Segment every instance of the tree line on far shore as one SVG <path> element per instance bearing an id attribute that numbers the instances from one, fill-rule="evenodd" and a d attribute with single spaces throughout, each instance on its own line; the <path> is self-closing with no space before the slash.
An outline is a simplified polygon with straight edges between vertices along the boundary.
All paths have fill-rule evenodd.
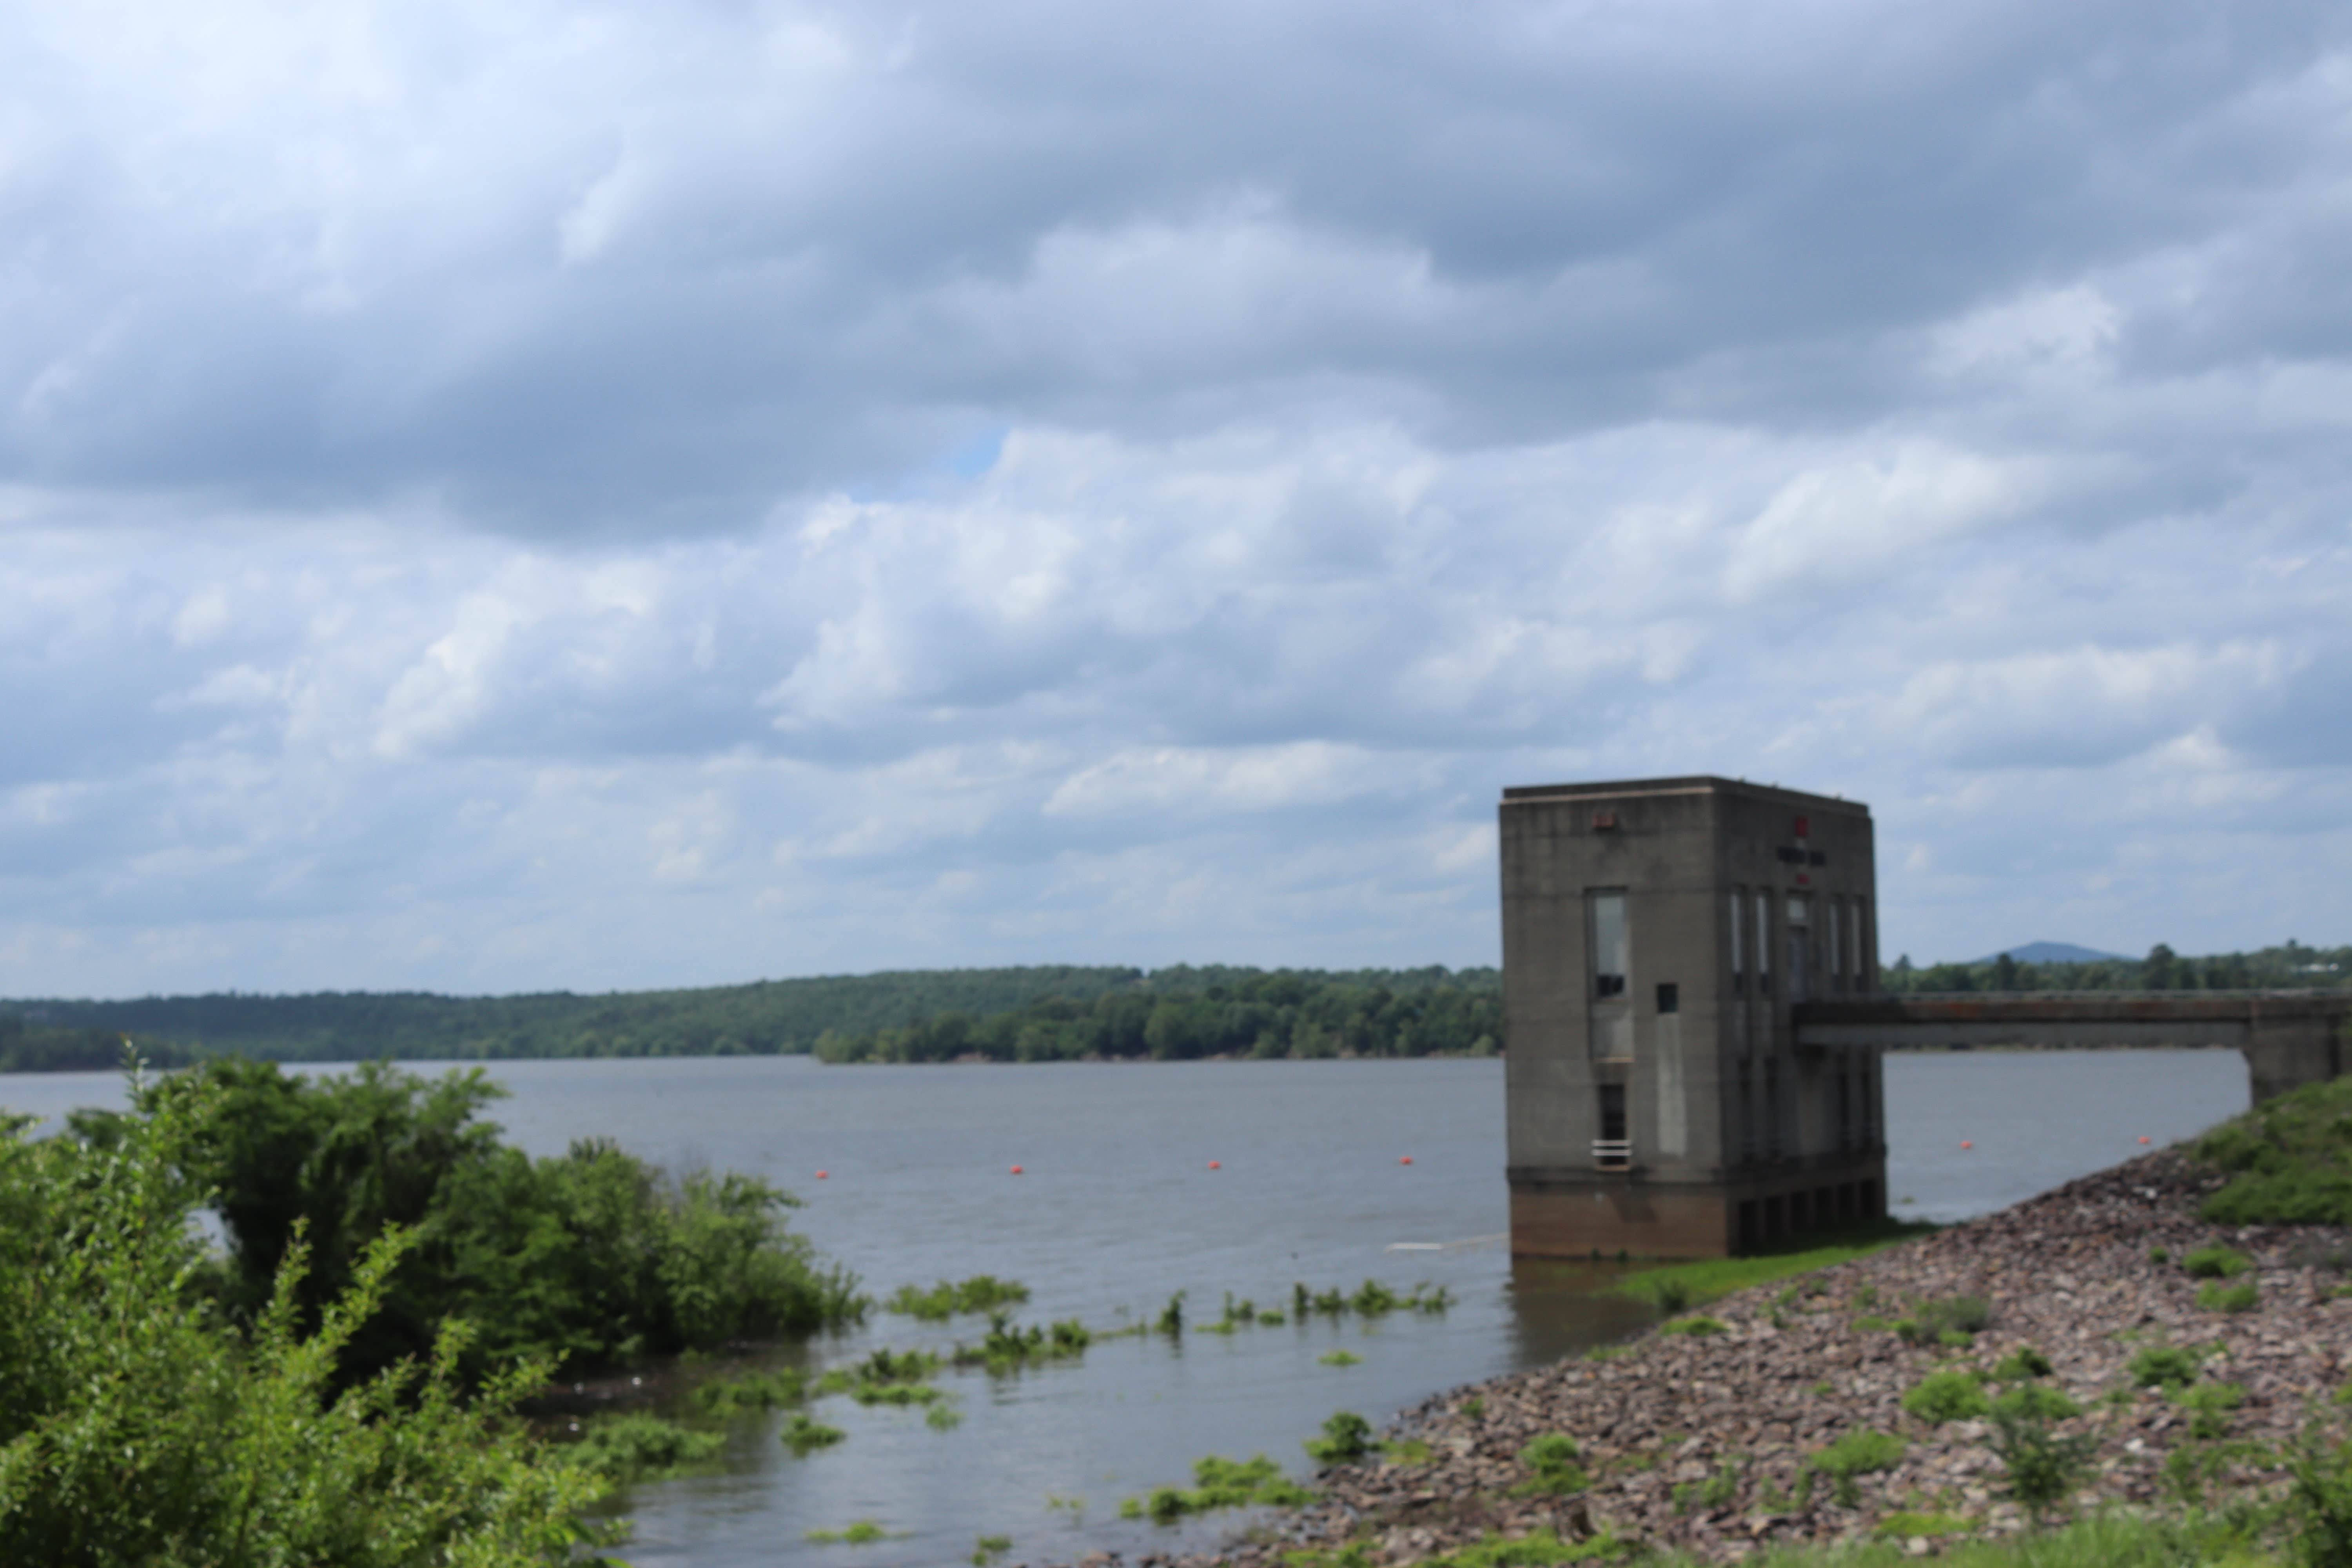
<path id="1" fill-rule="evenodd" d="M 2021 963 L 2005 952 L 1989 961 L 1915 967 L 1906 954 L 1880 971 L 1881 990 L 1897 994 L 2002 992 L 2160 992 L 2289 989 L 2340 989 L 2352 983 L 2352 946 L 2314 949 L 2291 939 L 2284 943 L 2254 951 L 2193 956 L 2179 954 L 2159 942 L 2142 959 L 2118 958 L 2081 963 Z"/>
<path id="2" fill-rule="evenodd" d="M 1442 969 L 1336 976 L 1299 971 L 1184 971 L 1184 979 L 1215 976 L 1204 984 L 1160 986 L 1160 971 L 1151 988 L 1118 991 L 1087 1001 L 1059 995 L 984 1019 L 952 1011 L 907 1026 L 856 1034 L 830 1032 L 816 1041 L 815 1055 L 828 1062 L 1045 1061 L 1076 1059 L 1325 1058 L 1341 1057 L 1396 1058 L 1495 1054 L 1503 1034 L 1499 974 L 1492 969 L 1450 972 Z"/>

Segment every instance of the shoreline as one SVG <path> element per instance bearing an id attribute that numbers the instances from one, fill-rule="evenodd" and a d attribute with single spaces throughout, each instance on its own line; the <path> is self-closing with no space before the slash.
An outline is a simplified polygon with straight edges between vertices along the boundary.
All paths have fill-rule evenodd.
<path id="1" fill-rule="evenodd" d="M 1896 1535 L 1917 1555 L 1968 1536 L 2008 1536 L 2027 1527 L 1982 1418 L 1932 1424 L 1903 1409 L 1902 1397 L 1933 1371 L 1958 1366 L 1986 1370 L 2026 1345 L 2046 1355 L 2053 1370 L 2041 1380 L 2083 1407 L 2051 1429 L 2092 1446 L 2079 1489 L 2053 1510 L 2053 1521 L 2116 1504 L 2159 1509 L 2187 1500 L 2189 1489 L 2269 1490 L 2284 1479 L 2263 1455 L 2299 1434 L 2352 1362 L 2352 1298 L 2336 1294 L 2352 1256 L 2352 1233 L 2337 1226 L 2221 1226 L 2197 1218 L 2196 1205 L 2221 1180 L 2165 1150 L 2079 1179 L 2009 1208 L 1843 1264 L 1727 1296 L 1689 1315 L 1720 1322 L 1719 1331 L 1677 1334 L 1663 1324 L 1618 1347 L 1441 1394 L 1405 1412 L 1385 1436 L 1399 1455 L 1326 1470 L 1318 1503 L 1275 1514 L 1213 1553 L 1139 1553 L 1139 1568 L 1275 1568 L 1287 1551 L 1361 1546 L 1369 1563 L 1415 1563 L 1488 1539 L 1551 1531 L 1563 1542 L 1596 1537 L 1730 1562 L 1766 1547 Z M 2171 1394 L 2132 1386 L 2132 1356 L 2164 1344 L 2197 1349 L 2203 1383 L 2236 1386 L 2240 1403 L 2200 1417 Z M 1845 1501 L 1803 1481 L 1807 1457 L 1849 1432 L 1888 1433 L 1905 1445 L 1891 1468 L 1856 1477 Z M 2248 1311 L 2208 1310 L 2179 1258 L 2217 1244 L 2251 1256 L 2259 1299 Z M 1990 1320 L 1969 1346 L 1909 1343 L 1885 1322 L 1925 1302 L 1981 1297 Z M 1590 1484 L 1563 1496 L 1530 1495 L 1522 1448 L 1550 1432 L 1572 1437 Z"/>

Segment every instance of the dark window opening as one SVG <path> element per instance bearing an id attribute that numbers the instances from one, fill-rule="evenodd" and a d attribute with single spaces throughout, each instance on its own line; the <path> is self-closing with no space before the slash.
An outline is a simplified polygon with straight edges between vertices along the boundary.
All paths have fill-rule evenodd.
<path id="1" fill-rule="evenodd" d="M 1606 1142 L 1623 1142 L 1627 1137 L 1626 1090 L 1622 1084 L 1600 1085 L 1599 1097 L 1601 1131 L 1600 1137 Z"/>
<path id="2" fill-rule="evenodd" d="M 1678 1013 L 1678 984 L 1675 983 L 1659 983 L 1656 988 L 1656 1002 L 1658 1014 L 1663 1015 Z"/>

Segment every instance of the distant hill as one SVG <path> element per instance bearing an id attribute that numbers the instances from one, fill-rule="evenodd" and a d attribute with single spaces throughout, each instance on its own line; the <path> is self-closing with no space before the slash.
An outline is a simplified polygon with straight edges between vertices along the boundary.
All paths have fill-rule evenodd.
<path id="1" fill-rule="evenodd" d="M 2067 942 L 2046 941 L 2037 941 L 2004 950 L 2014 962 L 2029 963 L 2082 963 L 2126 960 L 2128 955 L 2099 951 Z M 1974 964 L 1992 964 L 2001 955 L 1995 953 L 1969 962 Z"/>
<path id="2" fill-rule="evenodd" d="M 1053 1003 L 1085 1007 L 1111 996 L 1139 999 L 1221 996 L 1291 974 L 1307 990 L 1419 996 L 1439 991 L 1499 992 L 1496 970 L 1265 971 L 1245 967 L 1176 965 L 1148 973 L 1129 966 L 1040 966 L 905 972 L 779 980 L 688 990 L 463 997 L 421 993 L 326 993 L 295 995 L 216 994 L 117 1000 L 0 1000 L 0 1070 L 110 1064 L 119 1058 L 119 1036 L 131 1033 L 158 1064 L 182 1055 L 245 1055 L 287 1060 L 428 1059 L 791 1054 L 811 1051 L 825 1034 L 863 1038 L 952 1016 L 979 1023 Z"/>

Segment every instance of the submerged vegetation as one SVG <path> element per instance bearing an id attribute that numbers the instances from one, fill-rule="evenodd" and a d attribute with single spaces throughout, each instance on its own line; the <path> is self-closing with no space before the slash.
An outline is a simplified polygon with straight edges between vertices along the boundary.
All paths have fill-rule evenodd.
<path id="1" fill-rule="evenodd" d="M 1026 1286 L 1015 1280 L 1001 1280 L 990 1275 L 978 1275 L 959 1282 L 940 1281 L 929 1290 L 905 1284 L 883 1304 L 886 1310 L 928 1321 L 944 1321 L 958 1314 L 992 1313 L 1003 1308 L 1024 1304 L 1031 1295 Z"/>
<path id="2" fill-rule="evenodd" d="M 1288 1479 L 1273 1460 L 1261 1453 L 1244 1462 L 1210 1455 L 1194 1464 L 1194 1489 L 1159 1488 L 1143 1499 L 1130 1498 L 1122 1502 L 1120 1512 L 1122 1518 L 1149 1518 L 1158 1523 L 1173 1523 L 1188 1515 L 1249 1506 L 1299 1506 L 1312 1501 L 1316 1494 Z"/>

